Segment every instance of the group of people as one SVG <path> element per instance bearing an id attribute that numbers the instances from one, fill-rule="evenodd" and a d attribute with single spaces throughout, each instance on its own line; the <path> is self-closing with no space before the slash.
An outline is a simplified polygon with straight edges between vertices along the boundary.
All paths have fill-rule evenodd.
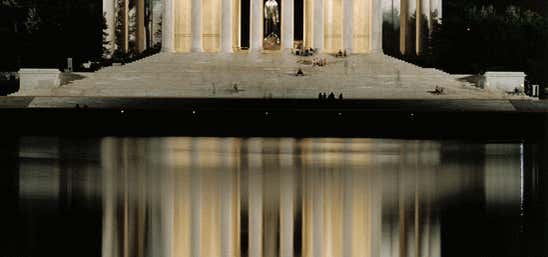
<path id="1" fill-rule="evenodd" d="M 430 92 L 433 94 L 440 95 L 445 93 L 445 88 L 441 87 L 440 87 L 436 85 L 435 89 L 432 91 Z"/>
<path id="2" fill-rule="evenodd" d="M 315 54 L 316 53 L 316 49 L 310 47 L 304 48 L 300 47 L 302 48 L 296 48 L 294 52 L 296 55 L 303 56 L 311 56 Z"/>
<path id="3" fill-rule="evenodd" d="M 312 66 L 326 66 L 327 64 L 327 59 L 325 58 L 316 58 L 312 60 Z"/>
<path id="4" fill-rule="evenodd" d="M 337 99 L 334 93 L 332 92 L 328 95 L 324 92 L 320 92 L 318 96 L 319 100 L 333 100 Z M 338 97 L 338 100 L 343 100 L 343 95 L 341 92 Z"/>
<path id="5" fill-rule="evenodd" d="M 344 50 L 339 49 L 339 50 L 335 56 L 336 57 L 345 57 L 347 56 L 347 52 L 346 49 Z"/>

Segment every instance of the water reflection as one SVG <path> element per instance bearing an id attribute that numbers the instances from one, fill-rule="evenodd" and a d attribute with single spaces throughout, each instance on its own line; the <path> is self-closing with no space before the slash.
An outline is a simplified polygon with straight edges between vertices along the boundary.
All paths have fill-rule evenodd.
<path id="1" fill-rule="evenodd" d="M 466 144 L 451 142 L 363 139 L 165 138 L 110 138 L 74 142 L 55 139 L 22 139 L 20 148 L 19 197 L 28 207 L 45 201 L 56 204 L 79 201 L 90 204 L 85 208 L 101 210 L 102 224 L 96 228 L 101 234 L 100 252 L 103 257 L 157 256 L 228 257 L 244 256 L 255 257 L 282 257 L 305 256 L 309 257 L 442 256 L 442 213 L 463 198 L 471 197 L 473 202 L 484 202 L 486 212 L 519 215 L 523 210 L 523 153 L 521 144 Z"/>

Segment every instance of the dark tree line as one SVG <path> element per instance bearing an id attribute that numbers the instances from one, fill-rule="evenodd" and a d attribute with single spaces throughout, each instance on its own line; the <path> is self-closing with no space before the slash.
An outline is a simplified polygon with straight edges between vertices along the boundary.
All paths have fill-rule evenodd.
<path id="1" fill-rule="evenodd" d="M 433 32 L 431 39 L 432 56 L 430 56 L 432 64 L 454 73 L 480 73 L 488 70 L 525 71 L 532 82 L 546 82 L 546 64 L 548 64 L 548 19 L 535 12 L 514 6 L 498 9 L 491 5 L 468 6 L 461 15 L 446 18 Z"/>
<path id="2" fill-rule="evenodd" d="M 399 47 L 399 27 L 385 22 L 383 29 L 384 37 L 383 45 L 385 53 L 427 67 L 435 67 L 451 73 L 460 73 L 477 74 L 488 70 L 511 71 L 525 71 L 530 82 L 548 85 L 548 16 L 546 10 L 539 1 L 520 1 L 521 7 L 513 5 L 517 1 L 508 1 L 502 0 L 495 3 L 491 0 L 457 0 L 444 2 L 444 9 L 443 18 L 432 24 L 430 35 L 423 38 L 423 45 L 427 46 L 420 55 L 416 55 L 414 51 L 410 51 L 405 55 L 401 55 Z M 409 24 L 414 24 L 415 17 L 410 17 Z M 410 34 L 414 34 L 414 28 L 408 28 Z M 525 7 L 536 7 L 536 12 Z M 425 29 L 426 24 L 421 24 Z"/>
<path id="3" fill-rule="evenodd" d="M 66 67 L 66 58 L 72 57 L 75 64 L 99 58 L 102 54 L 102 7 L 100 1 L 79 0 L 4 0 L 0 4 L 0 29 L 1 47 L 3 55 L 8 57 L 0 59 L 0 70 L 15 70 L 21 67 L 53 67 L 62 68 Z M 4 4 L 8 1 L 12 4 Z"/>

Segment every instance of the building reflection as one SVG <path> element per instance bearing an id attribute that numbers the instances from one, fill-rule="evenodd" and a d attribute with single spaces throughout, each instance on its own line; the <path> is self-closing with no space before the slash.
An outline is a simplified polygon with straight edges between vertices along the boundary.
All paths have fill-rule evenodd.
<path id="1" fill-rule="evenodd" d="M 440 201 L 469 186 L 484 187 L 469 181 L 484 180 L 486 194 L 511 199 L 517 195 L 514 189 L 501 194 L 491 190 L 492 178 L 501 179 L 497 174 L 469 171 L 471 178 L 464 180 L 452 179 L 456 172 L 462 172 L 470 167 L 441 165 L 442 145 L 435 142 L 370 140 L 362 139 L 267 139 L 201 138 L 133 139 L 103 139 L 101 146 L 103 175 L 103 256 L 188 256 L 233 257 L 240 256 L 259 257 L 326 256 L 441 256 L 440 222 L 438 211 Z"/>
<path id="2" fill-rule="evenodd" d="M 521 144 L 468 144 L 430 141 L 360 139 L 168 138 L 106 138 L 88 144 L 85 150 L 77 150 L 83 143 L 56 139 L 22 140 L 19 150 L 19 197 L 23 207 L 46 201 L 75 208 L 70 202 L 86 202 L 96 199 L 102 206 L 101 249 L 103 257 L 163 256 L 170 257 L 293 257 L 442 256 L 442 249 L 453 249 L 442 240 L 442 225 L 456 218 L 440 212 L 465 195 L 470 195 L 484 203 L 483 210 L 498 216 L 523 213 L 523 152 Z M 28 215 L 30 220 L 39 211 L 35 207 Z M 99 229 L 91 223 L 88 230 Z"/>

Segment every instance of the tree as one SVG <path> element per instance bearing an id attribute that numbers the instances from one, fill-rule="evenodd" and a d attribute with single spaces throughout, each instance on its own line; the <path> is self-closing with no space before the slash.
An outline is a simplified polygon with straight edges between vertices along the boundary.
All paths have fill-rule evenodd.
<path id="1" fill-rule="evenodd" d="M 37 12 L 36 8 L 29 8 L 28 11 L 24 24 L 27 33 L 30 34 L 39 30 L 41 22 L 41 19 Z"/>
<path id="2" fill-rule="evenodd" d="M 20 48 L 19 40 L 20 36 L 19 29 L 19 24 L 25 17 L 26 13 L 21 12 L 22 10 L 18 4 L 18 3 L 13 0 L 0 0 L 0 16 L 2 21 L 0 27 L 2 27 L 0 37 L 3 37 L 0 41 L 0 49 L 4 50 L 0 59 L 0 70 L 17 70 L 19 66 L 19 62 L 20 58 L 18 49 Z"/>
<path id="3" fill-rule="evenodd" d="M 0 7 L 19 7 L 18 3 L 14 0 L 4 0 L 0 1 Z"/>

